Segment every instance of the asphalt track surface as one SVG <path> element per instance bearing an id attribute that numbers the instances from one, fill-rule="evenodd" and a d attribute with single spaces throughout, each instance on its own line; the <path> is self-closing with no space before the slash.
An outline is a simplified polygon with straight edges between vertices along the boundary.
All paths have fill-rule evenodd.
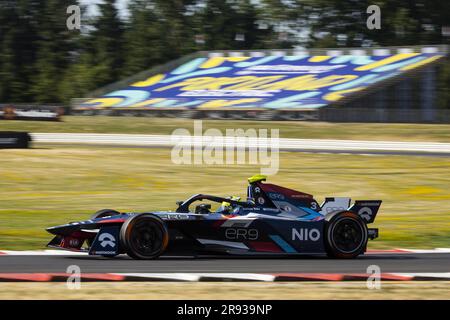
<path id="1" fill-rule="evenodd" d="M 406 155 L 444 156 L 445 157 L 450 156 L 450 143 L 422 142 L 365 141 L 357 140 L 300 139 L 291 139 L 281 138 L 275 141 L 269 138 L 260 138 L 236 139 L 233 137 L 215 137 L 211 141 L 212 137 L 200 136 L 143 135 L 135 134 L 94 134 L 72 133 L 32 133 L 32 140 L 37 143 L 83 145 L 113 146 L 120 147 L 161 147 L 165 148 L 177 145 L 202 146 L 233 147 L 238 149 L 255 148 L 265 146 L 270 150 L 278 149 L 282 151 L 317 153 L 337 153 L 360 154 Z"/>
<path id="2" fill-rule="evenodd" d="M 124 255 L 113 258 L 107 258 L 92 256 L 71 256 L 39 255 L 32 256 L 8 255 L 0 256 L 0 273 L 31 273 L 66 272 L 68 265 L 78 265 L 83 273 L 195 273 L 199 272 L 218 273 L 366 273 L 368 266 L 373 265 L 380 266 L 381 272 L 422 273 L 450 272 L 450 253 L 404 253 L 392 254 L 372 254 L 361 256 L 356 259 L 347 260 L 331 259 L 323 257 L 297 257 L 275 258 L 260 257 L 256 258 L 243 258 L 203 257 L 199 258 L 187 257 L 162 257 L 158 260 L 144 261 L 131 259 Z"/>

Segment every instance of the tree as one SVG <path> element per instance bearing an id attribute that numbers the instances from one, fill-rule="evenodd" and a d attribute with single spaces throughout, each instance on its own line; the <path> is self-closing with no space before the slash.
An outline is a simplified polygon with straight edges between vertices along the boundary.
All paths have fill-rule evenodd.
<path id="1" fill-rule="evenodd" d="M 86 41 L 88 48 L 92 48 L 87 50 L 90 55 L 92 68 L 94 69 L 94 82 L 97 87 L 105 85 L 118 80 L 123 66 L 123 36 L 124 28 L 123 23 L 118 16 L 118 12 L 115 6 L 115 0 L 105 0 L 99 5 L 99 16 L 92 21 L 93 31 L 87 35 L 88 39 Z"/>
<path id="2" fill-rule="evenodd" d="M 35 49 L 37 44 L 37 24 L 35 19 L 38 15 L 39 1 L 24 0 L 18 1 L 3 1 L 0 7 L 0 101 L 4 101 L 23 102 L 32 99 L 32 95 L 29 89 L 32 78 L 35 75 L 34 68 L 36 57 Z"/>
<path id="3" fill-rule="evenodd" d="M 270 20 L 263 16 L 263 7 L 253 4 L 248 0 L 229 1 L 217 0 L 208 0 L 204 2 L 204 6 L 195 13 L 194 18 L 196 22 L 196 32 L 202 36 L 204 40 L 203 50 L 229 50 L 271 48 L 275 42 L 276 36 Z"/>
<path id="4" fill-rule="evenodd" d="M 71 40 L 76 32 L 68 30 L 66 24 L 66 10 L 69 5 L 73 4 L 73 0 L 48 0 L 40 4 L 38 15 L 34 18 L 38 26 L 37 31 L 35 71 L 35 75 L 31 80 L 32 85 L 31 90 L 35 102 L 47 103 L 60 102 L 60 84 L 67 69 L 70 65 L 71 61 L 71 55 L 74 49 L 74 45 Z"/>
<path id="5" fill-rule="evenodd" d="M 166 34 L 162 32 L 162 25 L 154 11 L 154 5 L 151 1 L 143 0 L 132 0 L 129 5 L 129 10 L 130 16 L 126 24 L 126 28 L 124 35 L 125 48 L 124 53 L 125 62 L 123 73 L 125 75 L 131 75 L 163 62 L 167 60 L 163 54 L 164 49 L 161 43 Z"/>
<path id="6" fill-rule="evenodd" d="M 160 22 L 159 28 L 160 36 L 160 44 L 162 51 L 162 55 L 168 60 L 175 59 L 192 52 L 196 50 L 194 38 L 194 27 L 192 23 L 191 7 L 197 2 L 194 0 L 153 0 L 155 13 L 158 17 Z"/>
<path id="7" fill-rule="evenodd" d="M 291 48 L 296 46 L 319 47 L 395 46 L 448 43 L 448 39 L 442 36 L 441 30 L 450 20 L 450 1 L 405 0 L 288 0 L 130 0 L 128 19 L 120 19 L 114 0 L 103 0 L 98 6 L 98 15 L 88 19 L 84 18 L 82 32 L 66 29 L 66 9 L 69 5 L 78 4 L 78 0 L 2 0 L 0 4 L 0 102 L 68 102 L 71 98 L 84 96 L 88 92 L 138 72 L 198 50 L 225 50 Z M 373 3 L 381 7 L 381 30 L 370 30 L 366 27 L 367 7 Z M 441 92 L 449 92 L 449 67 L 444 67 L 440 82 Z M 443 103 L 448 106 L 449 97 Z"/>

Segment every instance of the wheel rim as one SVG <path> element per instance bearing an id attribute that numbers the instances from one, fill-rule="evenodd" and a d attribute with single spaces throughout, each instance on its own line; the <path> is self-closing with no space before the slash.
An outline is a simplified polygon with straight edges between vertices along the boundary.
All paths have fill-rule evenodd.
<path id="1" fill-rule="evenodd" d="M 364 232 L 360 224 L 354 219 L 347 218 L 337 221 L 333 228 L 332 233 L 332 240 L 334 245 L 336 249 L 344 253 L 352 253 L 360 249 L 364 239 Z"/>
<path id="2" fill-rule="evenodd" d="M 163 232 L 160 227 L 158 223 L 146 219 L 136 221 L 130 236 L 130 242 L 131 246 L 135 252 L 143 256 L 152 256 L 158 253 L 162 246 L 163 236 Z"/>

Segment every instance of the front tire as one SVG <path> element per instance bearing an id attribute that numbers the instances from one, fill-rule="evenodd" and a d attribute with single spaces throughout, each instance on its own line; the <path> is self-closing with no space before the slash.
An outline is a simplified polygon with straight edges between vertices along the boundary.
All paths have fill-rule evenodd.
<path id="1" fill-rule="evenodd" d="M 366 224 L 358 215 L 350 211 L 344 211 L 332 214 L 331 214 L 326 217 L 326 223 L 325 232 L 326 236 L 325 241 L 325 247 L 328 256 L 335 258 L 354 258 L 364 252 L 366 248 L 368 240 L 368 233 Z"/>
<path id="2" fill-rule="evenodd" d="M 120 230 L 120 239 L 121 247 L 131 258 L 138 259 L 143 259 L 147 260 L 151 259 L 155 259 L 161 255 L 165 250 L 168 244 L 169 237 L 167 228 L 164 222 L 158 217 L 150 213 L 143 213 L 132 216 L 125 221 Z"/>

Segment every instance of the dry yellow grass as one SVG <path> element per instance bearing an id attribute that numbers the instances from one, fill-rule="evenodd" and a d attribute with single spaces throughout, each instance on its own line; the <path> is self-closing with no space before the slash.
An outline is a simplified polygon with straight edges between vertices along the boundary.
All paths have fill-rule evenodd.
<path id="1" fill-rule="evenodd" d="M 365 282 L 339 282 L 327 283 L 323 282 L 279 283 L 258 283 L 250 282 L 228 283 L 212 282 L 196 283 L 158 282 L 137 282 L 105 283 L 91 282 L 83 283 L 80 290 L 69 290 L 64 283 L 0 283 L 0 299 L 101 299 L 213 299 L 322 299 L 349 299 L 353 300 L 372 299 L 450 299 L 450 282 L 383 282 L 380 290 L 368 290 Z"/>
<path id="2" fill-rule="evenodd" d="M 195 193 L 206 193 L 226 196 L 235 195 L 245 198 L 247 177 L 259 172 L 259 167 L 250 165 L 204 166 L 175 165 L 171 162 L 169 149 L 50 146 L 26 150 L 3 150 L 0 159 L 0 249 L 42 249 L 50 237 L 44 229 L 49 226 L 88 218 L 96 210 L 107 208 L 135 212 L 153 210 L 175 209 L 175 200 L 182 200 Z M 418 248 L 449 247 L 450 243 L 450 226 L 448 219 L 450 200 L 448 189 L 450 182 L 450 158 L 426 157 L 341 155 L 280 152 L 280 171 L 269 178 L 269 182 L 314 194 L 319 202 L 326 196 L 350 196 L 354 199 L 382 199 L 383 203 L 375 225 L 380 228 L 380 238 L 370 243 L 371 248 L 401 247 Z"/>

